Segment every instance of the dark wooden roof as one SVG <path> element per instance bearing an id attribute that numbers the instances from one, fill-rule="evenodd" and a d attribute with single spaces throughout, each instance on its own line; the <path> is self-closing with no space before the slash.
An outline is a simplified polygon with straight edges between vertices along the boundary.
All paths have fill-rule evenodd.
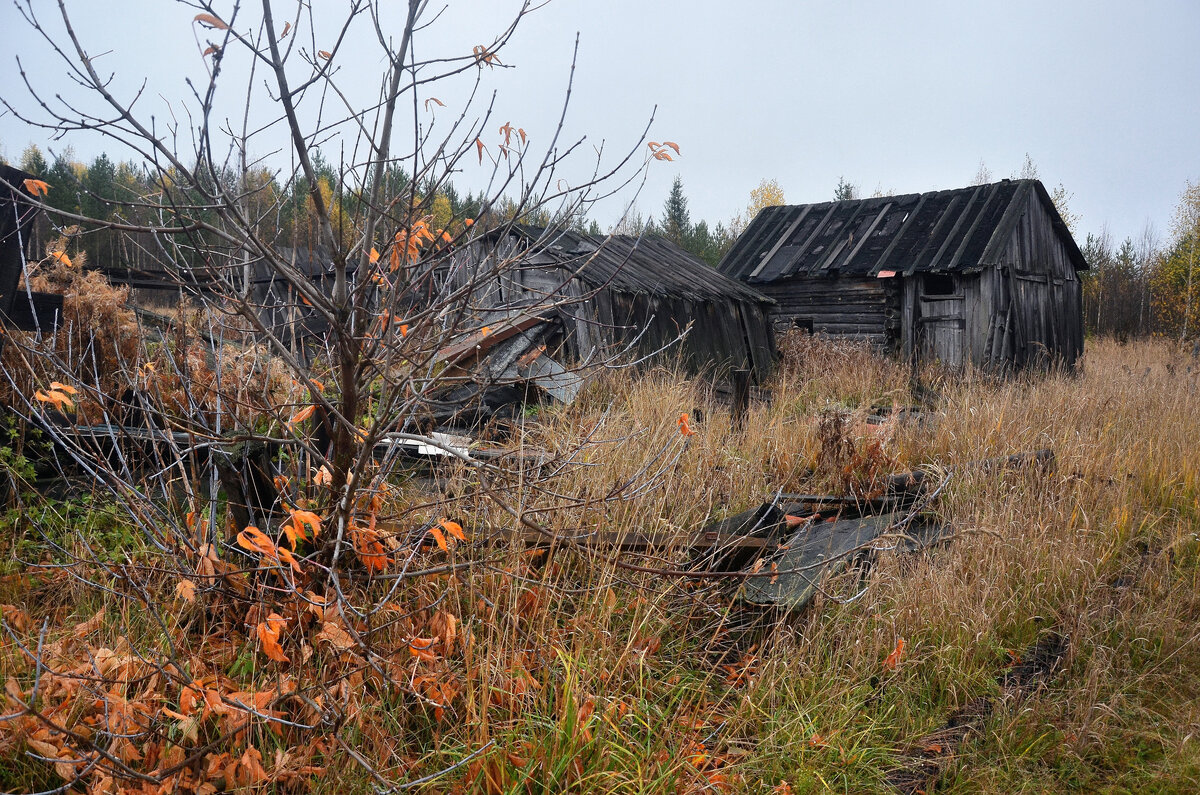
<path id="1" fill-rule="evenodd" d="M 1077 270 L 1087 269 L 1087 263 L 1040 180 L 1005 180 L 998 183 L 926 193 L 791 206 L 775 206 L 762 209 L 718 266 L 722 273 L 742 281 L 765 283 L 800 275 L 848 275 L 873 276 L 884 270 L 900 273 L 964 271 L 997 264 L 1033 193 L 1040 199 Z"/>
<path id="2" fill-rule="evenodd" d="M 578 272 L 578 277 L 593 287 L 605 287 L 619 291 L 667 297 L 678 297 L 701 301 L 727 299 L 773 305 L 773 300 L 744 284 L 729 278 L 670 241 L 657 236 L 647 235 L 641 237 L 626 235 L 592 236 L 571 231 L 547 231 L 530 227 L 513 227 L 516 232 L 530 241 L 533 250 L 544 253 L 563 267 Z"/>

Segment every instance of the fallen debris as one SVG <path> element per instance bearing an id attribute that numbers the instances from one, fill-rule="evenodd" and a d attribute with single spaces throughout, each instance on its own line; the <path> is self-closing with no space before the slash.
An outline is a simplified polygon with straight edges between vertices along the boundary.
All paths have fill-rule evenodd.
<path id="1" fill-rule="evenodd" d="M 915 795 L 931 791 L 956 756 L 956 752 L 966 740 L 980 732 L 995 709 L 996 701 L 989 696 L 978 696 L 950 715 L 943 727 L 920 738 L 899 755 L 902 763 L 887 774 L 886 780 L 889 785 L 905 795 Z M 1052 629 L 1043 633 L 1039 639 L 1014 658 L 997 677 L 1004 698 L 1018 700 L 1027 697 L 1053 675 L 1069 649 L 1069 637 Z"/>
<path id="2" fill-rule="evenodd" d="M 753 557 L 729 555 L 705 560 L 713 569 L 726 570 L 720 567 L 753 565 L 770 575 L 748 579 L 738 594 L 748 604 L 799 610 L 806 606 L 820 589 L 822 581 L 846 569 L 855 560 L 869 556 L 878 549 L 876 542 L 886 535 L 895 534 L 895 541 L 885 548 L 911 552 L 933 545 L 946 535 L 947 526 L 922 514 L 920 501 L 935 497 L 954 470 L 948 471 L 931 491 L 932 477 L 927 471 L 918 470 L 887 477 L 880 497 L 867 499 L 833 495 L 778 494 L 774 501 L 709 527 L 726 533 L 735 530 L 776 542 L 789 524 L 789 518 L 806 517 L 806 521 L 777 547 L 777 554 L 766 559 L 769 569 Z M 992 471 L 1030 466 L 1051 467 L 1055 456 L 1049 448 L 1036 451 L 980 460 L 961 466 L 960 470 Z"/>

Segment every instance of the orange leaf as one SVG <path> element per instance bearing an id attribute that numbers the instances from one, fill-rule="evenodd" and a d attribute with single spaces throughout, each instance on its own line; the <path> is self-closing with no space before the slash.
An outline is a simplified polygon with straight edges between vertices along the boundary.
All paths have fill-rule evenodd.
<path id="1" fill-rule="evenodd" d="M 445 107 L 444 103 L 435 97 L 428 97 L 424 102 L 425 109 L 428 110 L 429 108 L 429 103 L 432 102 L 438 105 L 438 106 Z"/>
<path id="2" fill-rule="evenodd" d="M 409 327 L 407 324 L 400 324 L 400 332 L 402 337 L 407 336 Z"/>
<path id="3" fill-rule="evenodd" d="M 492 333 L 492 329 L 487 326 L 483 326 L 480 331 L 482 337 L 487 337 Z"/>
<path id="4" fill-rule="evenodd" d="M 283 30 L 280 36 L 280 40 L 281 39 L 285 38 L 289 33 L 292 26 L 290 22 L 286 22 Z"/>
<path id="5" fill-rule="evenodd" d="M 208 55 L 220 52 L 220 48 L 214 45 L 209 45 L 202 53 L 202 57 L 208 56 Z"/>
<path id="6" fill-rule="evenodd" d="M 653 141 L 649 141 L 646 146 L 652 150 L 657 150 L 661 145 L 657 142 Z"/>
<path id="7" fill-rule="evenodd" d="M 313 479 L 314 484 L 320 486 L 329 486 L 332 481 L 331 473 L 326 465 L 322 465 L 315 473 Z"/>
<path id="8" fill-rule="evenodd" d="M 473 219 L 467 218 L 468 219 L 464 219 L 463 223 L 465 227 L 469 227 L 474 225 L 475 221 Z"/>
<path id="9" fill-rule="evenodd" d="M 678 423 L 681 434 L 685 437 L 689 437 L 695 435 L 695 433 L 690 427 L 688 414 L 684 413 L 679 416 Z"/>
<path id="10" fill-rule="evenodd" d="M 443 242 L 448 243 L 452 242 L 452 236 L 446 231 L 442 229 L 441 236 Z"/>
<path id="11" fill-rule="evenodd" d="M 237 537 L 238 544 L 249 552 L 256 552 L 272 558 L 277 557 L 277 547 L 271 539 L 254 526 L 247 526 Z"/>
<path id="12" fill-rule="evenodd" d="M 285 523 L 281 528 L 291 548 L 294 550 L 299 540 L 308 540 L 302 526 L 298 528 L 291 523 Z"/>
<path id="13" fill-rule="evenodd" d="M 438 546 L 443 551 L 448 552 L 449 548 L 445 536 L 437 526 L 432 526 L 429 530 Z"/>
<path id="14" fill-rule="evenodd" d="M 262 645 L 262 650 L 269 658 L 278 662 L 286 663 L 290 662 L 289 658 L 285 655 L 279 641 L 282 630 L 286 627 L 286 620 L 281 616 L 275 613 L 271 613 L 265 622 L 259 623 L 256 628 L 258 638 Z"/>
<path id="15" fill-rule="evenodd" d="M 61 251 L 51 251 L 49 255 L 52 260 L 67 267 L 73 267 L 73 263 L 67 254 Z"/>
<path id="16" fill-rule="evenodd" d="M 446 530 L 450 535 L 465 543 L 468 539 L 461 525 L 448 519 L 441 519 L 440 526 Z"/>
<path id="17" fill-rule="evenodd" d="M 328 60 L 331 58 L 331 54 L 328 51 L 322 50 L 317 53 L 320 58 Z"/>
<path id="18" fill-rule="evenodd" d="M 351 538 L 356 552 L 369 573 L 380 572 L 386 569 L 388 561 L 387 555 L 377 533 L 373 529 L 360 527 L 351 529 Z"/>
<path id="19" fill-rule="evenodd" d="M 481 165 L 484 153 L 485 147 L 482 141 L 477 137 L 475 144 L 476 144 L 479 161 Z"/>
<path id="20" fill-rule="evenodd" d="M 894 670 L 902 658 L 905 646 L 905 640 L 902 638 L 898 638 L 895 648 L 892 653 L 888 655 L 884 662 L 884 666 L 889 670 Z"/>
<path id="21" fill-rule="evenodd" d="M 205 13 L 194 16 L 194 22 L 198 22 L 212 28 L 223 30 L 227 30 L 229 26 L 216 16 Z"/>
<path id="22" fill-rule="evenodd" d="M 52 388 L 49 392 L 44 392 L 40 390 L 35 391 L 34 398 L 41 402 L 53 403 L 58 410 L 63 412 L 64 408 L 73 408 L 75 403 L 65 394 L 61 391 Z"/>
<path id="23" fill-rule="evenodd" d="M 525 143 L 527 138 L 526 133 L 523 128 L 518 128 L 518 133 L 520 137 L 523 145 Z"/>
<path id="24" fill-rule="evenodd" d="M 321 520 L 319 516 L 311 511 L 301 510 L 290 511 L 294 523 L 302 525 L 308 525 L 313 531 L 314 537 L 320 534 L 321 528 Z"/>
<path id="25" fill-rule="evenodd" d="M 435 642 L 435 639 L 413 638 L 409 644 L 410 653 L 419 660 L 432 662 L 436 659 L 436 655 L 431 649 Z"/>
<path id="26" fill-rule="evenodd" d="M 654 158 L 661 160 L 672 161 L 672 157 L 666 152 L 661 150 L 654 152 Z"/>
<path id="27" fill-rule="evenodd" d="M 680 152 L 680 148 L 678 144 L 674 142 L 668 141 L 664 141 L 662 145 L 673 149 L 677 156 Z"/>
<path id="28" fill-rule="evenodd" d="M 44 181 L 37 179 L 25 179 L 23 183 L 26 190 L 34 196 L 46 196 L 50 186 Z"/>
<path id="29" fill-rule="evenodd" d="M 375 247 L 372 247 L 371 252 L 370 250 L 369 260 L 371 264 L 377 263 L 380 257 L 379 253 Z"/>
<path id="30" fill-rule="evenodd" d="M 315 410 L 315 405 L 309 405 L 292 416 L 289 420 L 287 424 L 290 428 L 310 418 L 313 414 Z"/>
<path id="31" fill-rule="evenodd" d="M 302 573 L 298 562 L 289 550 L 280 548 L 256 527 L 250 526 L 238 534 L 237 541 L 240 546 L 248 551 L 258 553 L 265 557 L 280 563 L 285 563 L 293 569 L 297 574 Z"/>
<path id="32" fill-rule="evenodd" d="M 190 580 L 183 579 L 178 582 L 176 586 L 176 596 L 182 600 L 193 604 L 196 600 L 195 592 L 196 586 L 194 582 Z"/>

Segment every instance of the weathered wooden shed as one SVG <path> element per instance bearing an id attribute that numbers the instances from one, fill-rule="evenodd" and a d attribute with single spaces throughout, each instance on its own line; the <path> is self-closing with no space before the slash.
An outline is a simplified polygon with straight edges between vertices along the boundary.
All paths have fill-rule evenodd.
<path id="1" fill-rule="evenodd" d="M 758 380 L 771 371 L 777 354 L 770 315 L 774 302 L 755 289 L 727 277 L 669 241 L 655 236 L 591 236 L 575 232 L 511 225 L 465 247 L 442 277 L 451 288 L 471 284 L 476 307 L 549 307 L 561 324 L 547 347 L 563 360 L 585 362 L 626 347 L 637 358 L 662 353 L 667 358 L 677 357 L 688 370 L 722 375 L 732 369 L 751 369 Z M 687 336 L 676 344 L 685 329 Z"/>
<path id="2" fill-rule="evenodd" d="M 943 191 L 804 205 L 769 207 L 760 212 L 719 265 L 720 272 L 756 288 L 775 300 L 774 317 L 784 325 L 804 327 L 815 333 L 863 338 L 906 357 L 958 366 L 968 363 L 988 369 L 1010 369 L 1057 362 L 1073 365 L 1083 351 L 1080 272 L 1088 265 L 1043 185 L 1038 180 L 1004 180 L 997 183 Z"/>

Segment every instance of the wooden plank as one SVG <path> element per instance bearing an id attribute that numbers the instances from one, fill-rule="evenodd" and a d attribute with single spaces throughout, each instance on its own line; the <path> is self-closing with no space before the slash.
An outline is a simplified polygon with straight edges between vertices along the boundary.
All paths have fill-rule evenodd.
<path id="1" fill-rule="evenodd" d="M 757 277 L 767 264 L 791 236 L 811 210 L 813 205 L 806 205 L 792 224 L 790 224 L 767 254 L 763 258 L 759 265 L 754 269 L 746 279 L 751 280 Z"/>
<path id="2" fill-rule="evenodd" d="M 64 297 L 60 294 L 35 292 L 31 293 L 32 302 L 23 293 L 17 296 L 7 316 L 4 320 L 4 325 L 23 331 L 34 332 L 50 332 L 56 329 L 62 318 Z"/>
<path id="3" fill-rule="evenodd" d="M 741 591 L 741 598 L 750 604 L 779 606 L 792 610 L 802 609 L 812 599 L 825 579 L 844 570 L 856 556 L 903 517 L 898 513 L 829 522 L 818 522 L 799 531 L 785 543 L 783 553 L 773 562 L 778 576 L 748 579 Z"/>

